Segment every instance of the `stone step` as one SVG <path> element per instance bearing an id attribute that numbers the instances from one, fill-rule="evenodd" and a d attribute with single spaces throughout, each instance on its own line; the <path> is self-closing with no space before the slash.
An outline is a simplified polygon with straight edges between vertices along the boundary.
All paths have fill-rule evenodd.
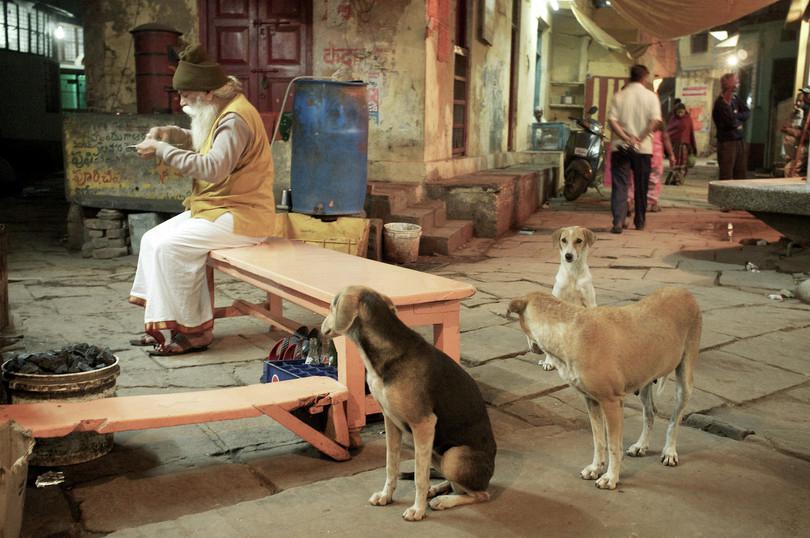
<path id="1" fill-rule="evenodd" d="M 399 212 L 391 215 L 385 219 L 385 223 L 392 222 L 403 222 L 415 224 L 421 226 L 423 235 L 436 228 L 435 221 L 435 209 L 430 207 L 422 207 L 410 206 Z"/>
<path id="2" fill-rule="evenodd" d="M 368 182 L 367 204 L 371 203 L 376 215 L 382 218 L 389 214 L 401 212 L 410 205 L 418 203 L 424 198 L 422 186 L 418 185 L 374 181 Z"/>
<path id="3" fill-rule="evenodd" d="M 448 220 L 443 226 L 434 228 L 429 234 L 423 234 L 420 241 L 420 255 L 431 255 L 435 254 L 448 255 L 452 253 L 463 246 L 473 238 L 473 225 L 471 221 L 467 220 Z"/>

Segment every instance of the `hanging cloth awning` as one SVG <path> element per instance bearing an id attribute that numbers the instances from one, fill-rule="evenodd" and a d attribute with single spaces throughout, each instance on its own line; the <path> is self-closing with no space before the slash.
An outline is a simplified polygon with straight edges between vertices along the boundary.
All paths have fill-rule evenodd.
<path id="1" fill-rule="evenodd" d="M 571 10 L 580 25 L 595 41 L 603 47 L 609 50 L 620 51 L 624 51 L 624 45 L 614 38 L 600 27 L 591 19 L 586 15 L 574 4 L 571 4 Z"/>
<path id="2" fill-rule="evenodd" d="M 698 33 L 735 20 L 776 2 L 776 0 L 611 0 L 611 4 L 617 13 L 637 28 L 664 40 L 668 40 Z"/>

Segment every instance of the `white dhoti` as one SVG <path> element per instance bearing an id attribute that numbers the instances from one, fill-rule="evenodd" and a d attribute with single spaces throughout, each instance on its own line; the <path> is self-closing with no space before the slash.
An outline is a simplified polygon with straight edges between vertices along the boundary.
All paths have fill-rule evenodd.
<path id="1" fill-rule="evenodd" d="M 170 330 L 178 333 L 191 334 L 208 330 L 213 327 L 213 307 L 209 293 L 206 275 L 206 260 L 209 250 L 255 245 L 264 239 L 233 234 L 233 219 L 230 213 L 223 214 L 213 222 L 202 218 L 192 218 L 190 211 L 186 211 L 145 232 L 141 240 L 137 269 L 129 301 L 145 307 L 144 319 L 146 332 L 152 334 L 160 330 Z"/>

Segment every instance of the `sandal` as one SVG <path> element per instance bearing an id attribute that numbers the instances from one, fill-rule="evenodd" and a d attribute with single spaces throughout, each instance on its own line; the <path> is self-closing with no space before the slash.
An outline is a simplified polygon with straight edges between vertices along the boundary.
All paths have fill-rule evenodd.
<path id="1" fill-rule="evenodd" d="M 301 347 L 308 340 L 307 336 L 309 331 L 307 327 L 302 326 L 289 336 L 277 340 L 272 347 L 268 355 L 267 359 L 272 361 L 285 360 L 292 360 L 296 353 L 296 348 L 288 352 L 288 349 Z"/>
<path id="2" fill-rule="evenodd" d="M 148 334 L 143 334 L 138 338 L 129 340 L 129 345 L 140 347 L 155 346 L 159 345 L 157 339 L 152 336 Z"/>
<path id="3" fill-rule="evenodd" d="M 210 344 L 210 342 L 203 345 L 194 345 L 188 337 L 182 334 L 177 333 L 168 344 L 159 345 L 153 350 L 148 352 L 150 356 L 171 356 L 187 354 L 187 353 L 200 352 L 206 350 Z"/>

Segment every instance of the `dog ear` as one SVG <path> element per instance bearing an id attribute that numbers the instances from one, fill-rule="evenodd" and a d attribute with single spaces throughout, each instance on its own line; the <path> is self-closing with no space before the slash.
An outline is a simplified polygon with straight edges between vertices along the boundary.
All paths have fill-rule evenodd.
<path id="1" fill-rule="evenodd" d="M 360 296 L 357 292 L 344 292 L 338 298 L 334 307 L 334 330 L 339 334 L 343 334 L 347 332 L 358 315 Z"/>
<path id="2" fill-rule="evenodd" d="M 595 243 L 596 239 L 596 235 L 589 229 L 585 228 L 584 231 L 586 245 L 591 246 Z"/>
<path id="3" fill-rule="evenodd" d="M 379 294 L 380 296 L 386 304 L 391 312 L 396 315 L 396 307 L 392 301 L 388 296 L 381 294 Z"/>
<path id="4" fill-rule="evenodd" d="M 523 314 L 526 308 L 527 304 L 527 300 L 523 297 L 519 298 L 516 298 L 511 301 L 507 310 L 506 316 L 510 318 L 510 314 L 515 313 L 519 315 Z"/>
<path id="5" fill-rule="evenodd" d="M 559 244 L 563 230 L 563 228 L 559 228 L 552 233 L 552 241 L 555 246 L 559 246 Z"/>

